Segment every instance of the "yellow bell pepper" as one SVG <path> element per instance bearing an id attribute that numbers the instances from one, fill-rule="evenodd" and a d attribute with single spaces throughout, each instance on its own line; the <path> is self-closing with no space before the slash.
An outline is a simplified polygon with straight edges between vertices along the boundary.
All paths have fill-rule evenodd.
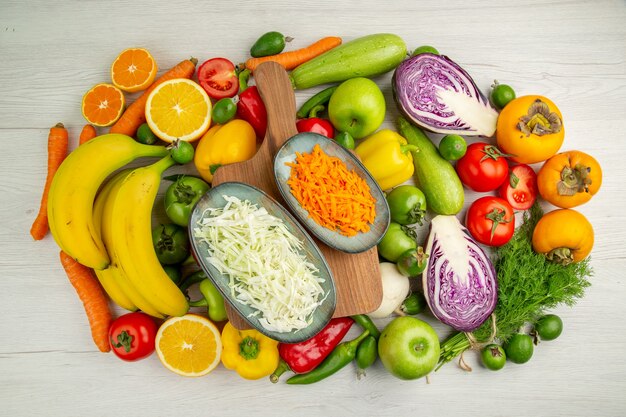
<path id="1" fill-rule="evenodd" d="M 383 190 L 389 189 L 401 184 L 411 178 L 414 172 L 413 158 L 410 152 L 418 150 L 417 146 L 407 144 L 406 139 L 396 132 L 386 129 L 379 131 L 365 139 L 362 143 L 357 146 L 355 150 L 356 154 L 360 157 L 362 162 Z"/>
<path id="2" fill-rule="evenodd" d="M 221 359 L 222 363 L 227 369 L 234 370 L 243 378 L 253 380 L 259 379 L 270 375 L 277 367 L 279 363 L 279 359 L 278 342 L 262 334 L 256 330 L 238 330 L 228 321 L 223 329 L 221 337 L 223 348 Z"/>
<path id="3" fill-rule="evenodd" d="M 238 119 L 230 121 L 223 125 L 217 125 L 211 128 L 200 140 L 196 149 L 194 157 L 194 163 L 201 177 L 211 183 L 216 169 L 223 165 L 244 161 L 250 159 L 256 152 L 256 135 L 254 129 L 248 122 Z"/>

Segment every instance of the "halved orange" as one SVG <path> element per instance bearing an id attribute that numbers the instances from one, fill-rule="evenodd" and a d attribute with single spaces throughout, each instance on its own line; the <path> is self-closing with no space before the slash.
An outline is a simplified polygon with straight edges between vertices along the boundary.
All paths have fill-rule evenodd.
<path id="1" fill-rule="evenodd" d="M 84 118 L 90 123 L 97 126 L 109 126 L 118 120 L 124 110 L 125 98 L 121 90 L 110 84 L 97 84 L 86 93 L 82 99 L 82 113 Z"/>
<path id="2" fill-rule="evenodd" d="M 116 58 L 111 67 L 111 77 L 114 85 L 124 91 L 129 92 L 134 92 L 144 90 L 152 84 L 157 74 L 157 65 L 153 57 L 146 49 L 140 48 L 130 48 L 125 50 Z"/>
<path id="3" fill-rule="evenodd" d="M 203 88 L 192 80 L 181 78 L 176 78 L 164 82 L 158 85 L 148 96 L 145 109 L 146 120 L 151 130 L 161 139 L 167 142 L 173 142 L 177 140 L 192 142 L 200 138 L 210 127 L 212 105 L 209 97 Z"/>
<path id="4" fill-rule="evenodd" d="M 188 314 L 181 317 L 173 317 L 164 322 L 157 332 L 155 346 L 158 357 L 166 368 L 180 375 L 194 377 L 206 375 L 214 369 L 220 362 L 222 347 L 220 333 L 216 326 L 205 317 L 193 314 Z"/>

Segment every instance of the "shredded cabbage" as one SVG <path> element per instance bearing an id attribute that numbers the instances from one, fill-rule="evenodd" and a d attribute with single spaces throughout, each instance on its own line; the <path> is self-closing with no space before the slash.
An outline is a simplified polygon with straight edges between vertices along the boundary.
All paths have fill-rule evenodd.
<path id="1" fill-rule="evenodd" d="M 206 259 L 221 273 L 229 277 L 229 288 L 234 299 L 257 310 L 253 315 L 258 316 L 262 326 L 269 331 L 286 332 L 305 328 L 311 323 L 313 311 L 323 302 L 324 291 L 320 284 L 325 281 L 317 275 L 318 270 L 302 253 L 303 243 L 288 230 L 283 220 L 268 213 L 266 209 L 253 204 L 247 200 L 243 201 L 233 196 L 223 195 L 227 203 L 223 208 L 207 208 L 193 233 L 208 245 L 208 255 Z"/>

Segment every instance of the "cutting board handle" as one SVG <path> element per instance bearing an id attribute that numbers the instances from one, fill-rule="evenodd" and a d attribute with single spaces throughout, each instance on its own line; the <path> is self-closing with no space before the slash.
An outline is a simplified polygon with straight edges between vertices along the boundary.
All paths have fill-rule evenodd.
<path id="1" fill-rule="evenodd" d="M 282 144 L 288 139 L 298 133 L 295 126 L 296 118 L 296 108 L 295 97 L 292 85 L 285 69 L 279 64 L 270 61 L 261 64 L 255 70 L 253 75 L 259 92 L 267 111 L 268 121 L 267 133 L 265 139 L 268 143 L 264 145 L 269 147 L 269 154 L 273 157 Z"/>

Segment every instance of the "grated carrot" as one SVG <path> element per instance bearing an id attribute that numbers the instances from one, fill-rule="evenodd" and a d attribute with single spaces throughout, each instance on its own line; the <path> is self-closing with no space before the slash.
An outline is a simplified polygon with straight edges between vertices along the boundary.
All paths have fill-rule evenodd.
<path id="1" fill-rule="evenodd" d="M 355 172 L 348 169 L 344 162 L 340 158 L 328 156 L 317 143 L 311 153 L 297 153 L 295 163 L 285 163 L 292 168 L 290 176 L 287 182 L 292 194 L 315 222 L 331 230 L 338 230 L 343 236 L 354 236 L 359 232 L 367 232 L 374 221 L 375 215 L 375 201 L 365 180 Z"/>

